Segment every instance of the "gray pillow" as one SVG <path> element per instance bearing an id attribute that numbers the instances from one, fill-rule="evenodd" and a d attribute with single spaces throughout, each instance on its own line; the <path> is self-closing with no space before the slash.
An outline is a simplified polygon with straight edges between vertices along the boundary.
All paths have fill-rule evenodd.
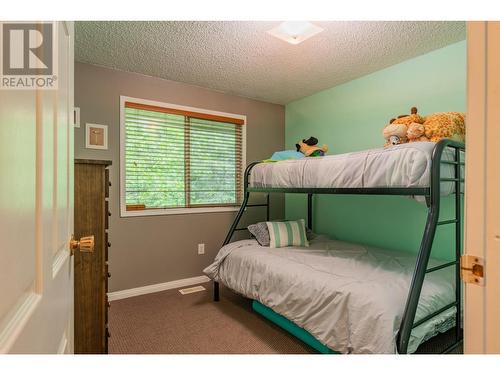
<path id="1" fill-rule="evenodd" d="M 261 246 L 270 247 L 270 237 L 268 229 L 266 222 L 258 222 L 258 223 L 250 225 L 247 228 L 252 235 L 257 241 Z M 306 228 L 306 235 L 308 240 L 312 240 L 317 235 L 311 231 L 307 226 Z"/>
<path id="2" fill-rule="evenodd" d="M 261 246 L 269 246 L 270 244 L 270 237 L 266 222 L 258 222 L 260 223 L 253 224 L 248 226 L 247 228 Z"/>

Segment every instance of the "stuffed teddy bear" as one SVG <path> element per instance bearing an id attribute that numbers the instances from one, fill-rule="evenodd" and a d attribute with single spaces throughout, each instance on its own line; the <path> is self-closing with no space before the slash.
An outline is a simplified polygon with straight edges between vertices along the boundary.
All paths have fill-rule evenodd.
<path id="1" fill-rule="evenodd" d="M 324 145 L 320 147 L 317 146 L 318 142 L 318 139 L 314 137 L 310 137 L 308 140 L 304 139 L 295 145 L 298 153 L 299 152 L 303 153 L 306 157 L 324 156 L 328 150 L 328 146 Z"/>
<path id="2" fill-rule="evenodd" d="M 396 119 L 391 119 L 389 124 L 384 127 L 383 131 L 383 135 L 386 140 L 385 147 L 409 142 L 408 141 L 408 132 L 411 127 L 412 129 L 412 124 L 419 125 L 423 124 L 425 120 L 422 116 L 418 115 L 417 112 L 418 111 L 416 107 L 412 107 L 410 115 L 401 115 Z"/>
<path id="3" fill-rule="evenodd" d="M 416 142 L 418 141 L 422 142 L 429 141 L 425 134 L 425 125 L 423 124 L 417 123 L 413 123 L 409 125 L 407 132 L 407 136 L 408 142 Z"/>

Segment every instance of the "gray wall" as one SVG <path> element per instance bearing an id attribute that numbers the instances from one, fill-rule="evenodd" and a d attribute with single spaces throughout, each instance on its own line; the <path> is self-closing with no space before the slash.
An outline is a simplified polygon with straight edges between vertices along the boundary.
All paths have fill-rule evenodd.
<path id="1" fill-rule="evenodd" d="M 112 245 L 109 256 L 111 278 L 109 291 L 116 291 L 201 275 L 204 267 L 210 264 L 218 251 L 235 214 L 231 212 L 120 218 L 119 209 L 119 96 L 123 95 L 243 115 L 247 115 L 247 162 L 267 158 L 275 151 L 284 149 L 284 106 L 266 103 L 167 80 L 80 63 L 75 64 L 75 105 L 81 109 L 81 127 L 75 129 L 75 158 L 108 159 L 113 161 L 110 175 L 112 186 L 110 193 L 110 206 L 112 214 L 110 221 L 110 241 Z M 108 125 L 109 150 L 85 149 L 85 126 L 87 122 Z M 284 213 L 282 197 L 272 197 L 272 218 L 282 218 Z M 205 243 L 205 255 L 197 255 L 197 243 Z M 251 219 L 264 219 L 264 208 L 254 208 L 248 210 L 262 210 L 259 214 Z"/>

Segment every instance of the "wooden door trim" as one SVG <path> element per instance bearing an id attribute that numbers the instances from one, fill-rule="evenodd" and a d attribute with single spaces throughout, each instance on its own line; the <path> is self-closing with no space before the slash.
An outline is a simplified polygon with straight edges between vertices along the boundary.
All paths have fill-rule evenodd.
<path id="1" fill-rule="evenodd" d="M 487 22 L 486 39 L 486 53 L 487 57 L 486 72 L 486 92 L 487 96 L 486 106 L 487 110 L 485 140 L 486 147 L 485 162 L 485 209 L 485 250 L 487 284 L 485 290 L 484 300 L 485 326 L 485 353 L 500 353 L 500 325 L 498 318 L 500 311 L 500 213 L 500 198 L 498 194 L 500 186 L 500 172 L 498 168 L 498 162 L 500 158 L 500 149 L 497 144 L 500 137 L 500 108 L 498 104 L 500 100 L 500 73 L 498 66 L 500 59 L 500 22 Z"/>
<path id="2" fill-rule="evenodd" d="M 500 227 L 499 198 L 496 193 L 500 184 L 500 175 L 496 161 L 500 159 L 500 149 L 496 143 L 500 136 L 500 112 L 496 104 L 500 99 L 500 75 L 497 71 L 497 66 L 500 59 L 500 50 L 497 45 L 500 40 L 500 22 L 467 22 L 468 82 L 468 96 L 467 121 L 468 127 L 466 139 L 467 149 L 466 173 L 465 234 L 465 254 L 481 257 L 485 260 L 485 286 L 466 284 L 464 290 L 465 303 L 464 310 L 464 352 L 469 354 L 500 353 L 500 341 L 498 337 L 500 326 L 498 319 L 500 299 L 500 232 L 496 229 Z"/>
<path id="3" fill-rule="evenodd" d="M 465 213 L 464 253 L 484 257 L 484 232 L 485 204 L 483 187 L 485 179 L 485 168 L 484 151 L 485 145 L 486 111 L 485 103 L 486 99 L 486 22 L 468 22 L 467 27 L 467 121 L 468 127 L 466 135 L 467 150 L 466 154 Z M 483 308 L 484 288 L 477 285 L 465 284 L 464 289 L 464 353 L 482 353 L 484 349 L 484 312 Z"/>

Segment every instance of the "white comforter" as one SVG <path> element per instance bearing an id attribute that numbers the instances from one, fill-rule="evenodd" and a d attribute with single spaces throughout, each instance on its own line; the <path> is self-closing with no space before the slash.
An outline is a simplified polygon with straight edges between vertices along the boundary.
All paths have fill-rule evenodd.
<path id="1" fill-rule="evenodd" d="M 309 332 L 321 342 L 336 351 L 343 353 L 395 353 L 397 336 L 415 263 L 415 257 L 410 254 L 379 249 L 327 239 L 321 236 L 311 242 L 309 248 L 290 247 L 274 249 L 262 247 L 254 240 L 238 241 L 227 245 L 220 250 L 214 262 L 204 270 L 207 275 L 248 298 L 255 299 L 292 321 Z M 417 320 L 454 301 L 454 280 L 452 268 L 447 268 L 427 275 L 416 316 Z M 453 326 L 454 307 L 413 330 L 408 350 L 413 353 L 421 342 Z M 431 259 L 429 267 L 441 263 Z"/>
<path id="2" fill-rule="evenodd" d="M 365 188 L 388 187 L 418 188 L 429 187 L 432 153 L 436 144 L 432 142 L 414 142 L 391 147 L 320 157 L 305 158 L 297 160 L 288 160 L 271 163 L 262 163 L 253 167 L 250 177 L 250 187 L 299 188 Z M 441 194 L 446 195 L 451 193 L 455 190 L 452 182 L 441 183 Z M 442 177 L 453 177 L 453 166 L 442 164 L 441 169 Z M 453 153 L 451 149 L 445 149 L 443 160 L 453 160 Z"/>

